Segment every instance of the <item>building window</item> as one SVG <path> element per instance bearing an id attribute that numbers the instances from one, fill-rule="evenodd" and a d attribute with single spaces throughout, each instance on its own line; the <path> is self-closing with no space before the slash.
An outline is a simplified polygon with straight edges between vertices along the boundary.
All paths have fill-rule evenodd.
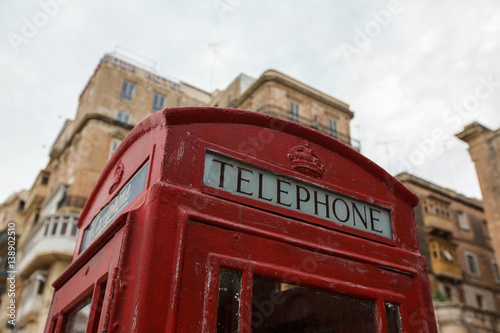
<path id="1" fill-rule="evenodd" d="M 337 121 L 332 119 L 329 119 L 329 130 L 330 136 L 335 137 L 333 138 L 338 138 L 337 125 Z"/>
<path id="2" fill-rule="evenodd" d="M 121 142 L 121 140 L 117 139 L 113 139 L 111 143 L 110 149 L 108 157 L 108 161 L 115 152 L 119 146 Z"/>
<path id="3" fill-rule="evenodd" d="M 122 84 L 120 96 L 123 98 L 130 100 L 133 100 L 135 89 L 135 84 L 131 82 L 124 80 Z"/>
<path id="4" fill-rule="evenodd" d="M 24 200 L 20 200 L 18 206 L 18 211 L 23 211 L 25 207 L 25 202 Z"/>
<path id="5" fill-rule="evenodd" d="M 40 183 L 43 185 L 49 184 L 48 183 L 49 179 L 48 176 L 42 176 Z"/>
<path id="6" fill-rule="evenodd" d="M 299 122 L 299 106 L 297 103 L 291 102 L 290 103 L 290 120 L 294 121 L 295 122 Z"/>
<path id="7" fill-rule="evenodd" d="M 476 294 L 476 301 L 478 308 L 482 308 L 481 309 L 483 308 L 483 297 L 480 295 Z"/>
<path id="8" fill-rule="evenodd" d="M 447 250 L 443 250 L 442 249 L 441 254 L 445 261 L 450 262 L 454 262 L 454 256 Z"/>
<path id="9" fill-rule="evenodd" d="M 495 282 L 498 284 L 500 284 L 500 274 L 498 269 L 498 265 L 496 261 L 495 260 L 491 260 L 491 265 L 494 278 Z"/>
<path id="10" fill-rule="evenodd" d="M 458 220 L 459 226 L 462 230 L 469 230 L 469 225 L 468 223 L 466 214 L 463 212 L 459 212 L 458 216 Z"/>
<path id="11" fill-rule="evenodd" d="M 444 286 L 444 292 L 449 300 L 452 300 L 452 292 L 450 287 L 448 286 Z"/>
<path id="12" fill-rule="evenodd" d="M 468 270 L 468 271 L 471 275 L 478 276 L 480 275 L 478 263 L 477 258 L 475 254 L 469 252 L 465 252 L 466 259 Z"/>
<path id="13" fill-rule="evenodd" d="M 483 225 L 484 233 L 487 238 L 491 238 L 487 222 L 488 221 L 484 220 L 482 221 Z"/>
<path id="14" fill-rule="evenodd" d="M 155 92 L 154 95 L 152 109 L 155 110 L 159 110 L 164 108 L 165 106 L 166 97 L 163 95 Z"/>
<path id="15" fill-rule="evenodd" d="M 43 293 L 47 278 L 47 276 L 39 274 L 39 275 L 36 276 L 36 279 L 38 283 L 37 291 L 37 295 L 42 295 Z"/>
<path id="16" fill-rule="evenodd" d="M 130 119 L 130 114 L 126 112 L 122 111 L 118 111 L 117 114 L 116 120 L 117 120 L 123 123 L 128 124 Z"/>

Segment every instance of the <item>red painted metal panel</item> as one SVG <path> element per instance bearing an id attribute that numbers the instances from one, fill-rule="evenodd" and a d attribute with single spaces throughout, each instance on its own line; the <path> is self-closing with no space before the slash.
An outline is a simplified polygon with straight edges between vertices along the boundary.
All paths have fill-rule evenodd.
<path id="1" fill-rule="evenodd" d="M 404 332 L 436 332 L 424 257 L 420 256 L 413 213 L 417 198 L 386 172 L 349 147 L 332 138 L 304 126 L 278 118 L 249 111 L 209 108 L 183 108 L 158 111 L 134 128 L 110 160 L 80 217 L 78 242 L 72 264 L 54 284 L 55 292 L 46 331 L 63 332 L 68 314 L 92 294 L 92 303 L 88 331 L 126 332 L 215 332 L 217 321 L 217 293 L 220 267 L 231 268 L 241 272 L 240 332 L 249 332 L 252 319 L 252 282 L 257 275 L 335 293 L 342 293 L 375 302 L 378 332 L 385 332 L 386 324 L 384 302 L 398 303 Z M 259 170 L 281 181 L 308 186 L 314 191 L 335 195 L 389 210 L 393 238 L 369 230 L 357 229 L 293 207 L 257 198 L 206 183 L 206 154 L 217 154 L 251 170 Z M 127 201 L 121 193 L 129 194 L 133 178 L 147 162 L 147 179 L 138 192 Z M 84 241 L 84 233 L 99 223 L 103 231 Z M 104 211 L 112 211 L 118 217 L 106 219 Z M 251 183 L 239 174 L 238 183 Z M 285 195 L 286 191 L 278 186 L 277 195 Z"/>

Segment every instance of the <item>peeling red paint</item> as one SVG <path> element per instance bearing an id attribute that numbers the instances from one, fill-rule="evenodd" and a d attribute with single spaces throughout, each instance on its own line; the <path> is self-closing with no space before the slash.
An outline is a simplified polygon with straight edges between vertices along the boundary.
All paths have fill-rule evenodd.
<path id="1" fill-rule="evenodd" d="M 242 288 L 238 298 L 240 306 L 240 332 L 250 332 L 252 319 L 252 279 L 257 276 L 375 301 L 378 332 L 386 332 L 384 301 L 400 305 L 403 332 L 436 332 L 425 261 L 419 251 L 413 211 L 418 199 L 395 179 L 354 150 L 334 139 L 304 126 L 271 116 L 248 111 L 210 108 L 182 108 L 159 111 L 136 126 L 119 147 L 106 167 L 79 220 L 79 230 L 84 230 L 113 198 L 109 193 L 110 186 L 116 186 L 115 194 L 130 180 L 145 161 L 149 161 L 147 183 L 144 190 L 121 212 L 89 246 L 80 253 L 84 233 L 80 232 L 72 264 L 54 284 L 56 290 L 45 332 L 63 332 L 67 315 L 93 294 L 97 285 L 106 285 L 103 301 L 92 309 L 88 327 L 97 328 L 96 332 L 216 332 L 219 271 L 222 266 L 242 273 Z M 212 151 L 272 173 L 309 184 L 390 210 L 393 238 L 384 237 L 300 212 L 218 189 L 204 184 L 205 157 L 206 151 Z M 288 156 L 291 148 L 305 144 L 313 153 L 318 166 L 313 173 L 305 163 L 293 169 Z M 269 140 L 264 147 L 250 151 L 241 149 L 240 142 L 249 142 L 264 129 Z M 112 175 L 121 162 L 124 167 L 120 181 Z M 103 309 L 99 315 L 92 315 L 98 306 Z"/>

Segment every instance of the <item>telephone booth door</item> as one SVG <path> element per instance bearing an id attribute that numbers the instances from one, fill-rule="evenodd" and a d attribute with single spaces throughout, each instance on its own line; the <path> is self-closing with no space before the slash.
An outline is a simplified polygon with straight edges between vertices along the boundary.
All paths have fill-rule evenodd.
<path id="1" fill-rule="evenodd" d="M 363 258 L 350 257 L 336 248 L 335 236 L 327 232 L 322 233 L 313 226 L 293 225 L 289 220 L 266 214 L 246 213 L 244 208 L 236 229 L 234 221 L 214 221 L 187 216 L 184 229 L 185 237 L 183 266 L 181 276 L 177 332 L 286 332 L 290 333 L 317 332 L 410 332 L 425 331 L 419 325 L 425 324 L 417 314 L 421 310 L 416 301 L 420 296 L 416 287 L 416 274 L 389 269 L 375 263 L 363 262 Z M 299 239 L 269 232 L 261 232 L 251 227 L 252 221 L 246 221 L 245 215 L 262 223 L 279 224 L 290 231 L 295 230 L 303 235 L 314 235 Z"/>
<path id="2" fill-rule="evenodd" d="M 77 270 L 73 271 L 66 271 L 65 274 L 73 274 L 73 277 L 55 294 L 53 302 L 58 307 L 53 307 L 52 311 L 57 310 L 57 315 L 49 317 L 46 326 L 48 332 L 86 332 L 93 333 L 102 331 L 106 321 L 106 313 L 109 309 L 111 298 L 115 287 L 113 281 L 118 263 L 124 230 L 120 230 L 111 238 L 101 250 L 100 255 L 94 257 L 89 260 Z"/>

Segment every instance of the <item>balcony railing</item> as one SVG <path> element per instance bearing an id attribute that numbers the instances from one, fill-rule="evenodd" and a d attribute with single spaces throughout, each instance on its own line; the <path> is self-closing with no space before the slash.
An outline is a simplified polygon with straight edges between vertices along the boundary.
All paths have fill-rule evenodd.
<path id="1" fill-rule="evenodd" d="M 429 213 L 425 213 L 424 218 L 424 225 L 433 228 L 437 230 L 441 230 L 452 235 L 455 233 L 456 228 L 455 224 L 452 219 L 447 218 L 434 214 Z"/>
<path id="2" fill-rule="evenodd" d="M 64 183 L 60 183 L 56 188 L 52 190 L 50 194 L 46 197 L 43 203 L 43 207 L 42 215 L 49 215 L 53 214 L 63 207 L 83 208 L 86 202 L 87 197 L 69 195 L 70 185 Z"/>
<path id="3" fill-rule="evenodd" d="M 78 214 L 56 214 L 48 216 L 38 223 L 35 226 L 23 241 L 24 245 L 20 252 L 21 257 L 18 268 L 19 273 L 24 276 L 28 275 L 35 269 L 56 260 L 56 258 L 66 257 L 70 258 L 72 257 L 76 241 Z"/>
<path id="4" fill-rule="evenodd" d="M 340 141 L 350 146 L 354 149 L 360 151 L 361 148 L 359 140 L 356 140 L 350 137 L 349 135 L 335 131 L 331 132 L 328 126 L 323 125 L 317 121 L 309 117 L 306 117 L 299 115 L 298 121 L 299 123 L 320 131 L 335 138 Z M 265 105 L 255 111 L 281 117 L 286 119 L 290 119 L 289 111 L 283 108 L 273 105 Z"/>
<path id="5" fill-rule="evenodd" d="M 437 321 L 440 328 L 444 332 L 500 332 L 500 321 L 498 321 L 498 312 L 474 307 L 460 303 L 448 302 L 434 302 L 434 308 Z"/>
<path id="6" fill-rule="evenodd" d="M 63 206 L 65 207 L 82 208 L 84 207 L 87 200 L 87 197 L 77 196 L 66 196 L 65 199 L 61 205 L 61 207 Z"/>

